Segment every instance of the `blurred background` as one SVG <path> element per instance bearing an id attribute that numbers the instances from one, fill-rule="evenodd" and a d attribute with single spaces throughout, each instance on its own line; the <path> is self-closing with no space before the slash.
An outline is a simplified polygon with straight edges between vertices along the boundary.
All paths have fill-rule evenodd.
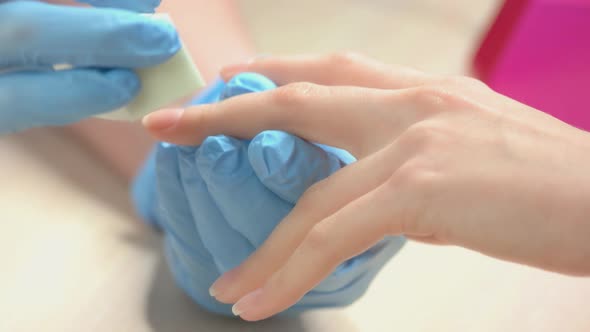
<path id="1" fill-rule="evenodd" d="M 250 32 L 259 51 L 272 54 L 311 53 L 322 53 L 340 50 L 353 50 L 361 52 L 388 63 L 406 64 L 430 72 L 455 74 L 468 71 L 472 56 L 480 41 L 482 33 L 487 29 L 503 1 L 495 0 L 468 1 L 464 0 L 443 1 L 429 0 L 407 1 L 375 0 L 365 1 L 343 0 L 302 1 L 293 6 L 293 1 L 281 0 L 274 1 L 254 0 L 238 1 L 240 10 L 244 15 L 246 26 Z"/>
<path id="2" fill-rule="evenodd" d="M 0 139 L 0 288 L 0 331 L 276 331 L 590 331 L 590 280 L 566 277 L 494 260 L 459 248 L 430 246 L 411 243 L 385 268 L 362 299 L 348 308 L 314 312 L 295 318 L 283 318 L 252 324 L 211 316 L 203 312 L 175 287 L 163 261 L 159 236 L 146 227 L 135 217 L 129 202 L 127 186 L 86 147 L 58 130 L 41 129 Z M 343 0 L 241 0 L 236 2 L 245 33 L 251 37 L 257 53 L 281 54 L 331 52 L 337 50 L 352 50 L 365 53 L 386 62 L 410 65 L 431 72 L 453 74 L 469 73 L 475 52 L 501 5 L 498 0 L 411 0 L 369 0 L 365 1 Z M 131 152 L 133 146 L 121 144 Z"/>

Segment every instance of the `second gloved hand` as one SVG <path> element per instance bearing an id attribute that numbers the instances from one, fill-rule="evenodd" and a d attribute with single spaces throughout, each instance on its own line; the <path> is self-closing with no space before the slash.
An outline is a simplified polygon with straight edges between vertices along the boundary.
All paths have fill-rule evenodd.
<path id="1" fill-rule="evenodd" d="M 224 136 L 209 137 L 200 147 L 181 147 L 163 143 L 159 145 L 157 159 L 154 155 L 136 182 L 134 196 L 141 214 L 163 230 L 168 261 L 177 282 L 195 301 L 210 311 L 231 316 L 231 306 L 217 302 L 209 293 L 209 287 L 223 273 L 238 265 L 257 249 L 278 224 L 291 210 L 302 193 L 312 185 L 352 162 L 354 158 L 344 151 L 315 145 L 283 132 L 269 131 L 260 134 L 251 141 L 242 141 Z M 351 303 L 362 295 L 378 271 L 403 246 L 404 238 L 391 236 L 368 251 L 346 262 L 291 309 L 295 311 L 323 307 L 341 306 Z M 222 98 L 274 88 L 274 84 L 262 76 L 254 74 L 241 74 L 226 85 L 219 83 L 212 93 L 201 99 L 201 103 L 214 102 L 218 93 Z M 155 189 L 154 173 L 157 173 L 158 193 Z"/>
<path id="2" fill-rule="evenodd" d="M 30 1 L 0 1 L 0 134 L 45 125 L 62 125 L 78 121 L 90 116 L 114 110 L 128 104 L 140 89 L 139 77 L 130 69 L 159 64 L 171 57 L 181 48 L 175 29 L 169 24 L 149 19 L 125 10 L 101 8 L 83 8 L 54 5 Z M 153 12 L 152 5 L 157 5 L 157 1 L 145 0 L 121 1 L 121 7 Z M 64 64 L 71 65 L 74 69 L 56 71 L 55 66 Z M 111 2 L 100 2 L 103 6 Z"/>

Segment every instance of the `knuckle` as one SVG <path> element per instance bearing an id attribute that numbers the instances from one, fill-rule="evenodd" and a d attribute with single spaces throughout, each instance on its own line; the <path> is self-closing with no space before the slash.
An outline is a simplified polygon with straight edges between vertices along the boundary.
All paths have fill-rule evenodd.
<path id="1" fill-rule="evenodd" d="M 219 105 L 208 105 L 204 107 L 201 111 L 195 112 L 191 112 L 189 117 L 187 111 L 182 115 L 182 119 L 179 122 L 181 127 L 185 123 L 190 124 L 191 130 L 195 133 L 194 137 L 195 141 L 202 142 L 208 138 L 209 136 L 219 134 L 214 132 L 213 128 L 216 128 L 218 120 L 217 119 L 218 113 L 214 112 L 214 108 L 220 107 L 220 112 L 224 110 Z"/>
<path id="2" fill-rule="evenodd" d="M 199 112 L 195 112 L 191 113 L 192 121 L 194 123 L 198 125 L 205 124 L 212 121 L 213 120 L 212 116 L 214 115 L 211 110 L 210 107 L 205 107 Z M 184 113 L 182 116 L 186 116 Z"/>
<path id="3" fill-rule="evenodd" d="M 442 79 L 440 82 L 442 85 L 446 85 L 453 86 L 459 88 L 464 88 L 466 87 L 470 88 L 477 87 L 487 87 L 487 85 L 480 80 L 471 77 L 459 75 L 454 75 L 452 76 L 448 76 Z"/>
<path id="4" fill-rule="evenodd" d="M 447 86 L 443 85 L 427 85 L 416 88 L 413 92 L 414 94 L 412 97 L 423 106 L 427 106 L 423 109 L 432 111 L 435 110 L 439 110 L 453 101 L 453 92 Z"/>
<path id="5" fill-rule="evenodd" d="M 311 100 L 315 97 L 329 92 L 326 87 L 306 82 L 299 82 L 290 84 L 269 92 L 268 96 L 270 104 L 274 105 L 276 109 L 280 111 L 282 123 L 287 124 L 296 130 L 309 125 L 309 119 L 314 118 L 314 114 L 310 114 L 312 108 Z M 277 119 L 280 117 L 268 117 L 272 119 Z"/>
<path id="6" fill-rule="evenodd" d="M 450 112 L 467 109 L 473 107 L 474 105 L 469 96 L 468 90 L 464 89 L 460 89 L 454 86 L 438 82 L 437 84 L 423 86 L 412 89 L 408 93 L 410 94 L 409 97 L 418 107 L 416 111 L 420 119 L 430 118 L 446 112 Z"/>
<path id="7" fill-rule="evenodd" d="M 279 270 L 278 272 L 271 276 L 269 280 L 266 283 L 265 288 L 272 291 L 272 290 L 276 291 L 280 291 L 283 297 L 291 297 L 295 295 L 294 290 L 290 276 Z M 265 283 L 264 281 L 260 284 L 264 285 Z"/>
<path id="8" fill-rule="evenodd" d="M 274 103 L 282 107 L 286 107 L 299 108 L 305 104 L 310 96 L 319 93 L 320 87 L 314 84 L 305 82 L 298 82 L 289 84 L 274 90 L 271 95 Z"/>
<path id="9" fill-rule="evenodd" d="M 437 175 L 436 171 L 426 163 L 419 158 L 415 158 L 410 160 L 403 165 L 388 179 L 387 184 L 390 189 L 401 190 L 407 191 L 409 188 L 413 191 L 418 191 L 427 190 L 432 187 L 435 182 Z"/>
<path id="10" fill-rule="evenodd" d="M 425 122 L 421 122 L 412 126 L 411 126 L 403 133 L 398 137 L 398 142 L 404 150 L 414 154 L 415 155 L 420 155 L 432 151 L 437 151 L 437 148 L 444 144 L 444 142 L 448 141 L 448 133 L 442 128 L 433 124 Z"/>
<path id="11" fill-rule="evenodd" d="M 280 271 L 275 273 L 266 284 L 261 284 L 268 290 L 268 294 L 280 294 L 280 302 L 284 303 L 286 302 L 294 304 L 302 298 L 308 290 L 306 287 L 306 279 L 309 278 L 309 271 L 305 271 L 306 273 L 301 275 L 301 279 L 298 280 L 293 278 L 293 275 L 284 271 Z"/>
<path id="12" fill-rule="evenodd" d="M 399 193 L 395 196 L 398 201 L 396 215 L 396 226 L 401 229 L 402 233 L 420 233 L 424 232 L 428 233 L 432 231 L 432 227 L 426 224 L 430 203 L 437 187 L 439 175 L 433 168 L 417 159 L 409 161 L 397 170 L 388 180 L 386 184 L 389 191 Z"/>
<path id="13" fill-rule="evenodd" d="M 342 51 L 338 52 L 332 53 L 326 56 L 326 60 L 330 65 L 334 65 L 338 67 L 344 67 L 353 66 L 361 62 L 365 59 L 365 56 L 355 52 L 351 51 Z"/>
<path id="14" fill-rule="evenodd" d="M 311 254 L 320 254 L 328 259 L 329 259 L 335 255 L 329 249 L 330 246 L 328 244 L 330 240 L 330 237 L 328 232 L 317 226 L 309 232 L 305 239 L 302 249 L 306 255 Z"/>

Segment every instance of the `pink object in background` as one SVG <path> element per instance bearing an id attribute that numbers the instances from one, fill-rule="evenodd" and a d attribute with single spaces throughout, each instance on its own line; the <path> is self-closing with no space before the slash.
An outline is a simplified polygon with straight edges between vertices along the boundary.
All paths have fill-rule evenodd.
<path id="1" fill-rule="evenodd" d="M 572 125 L 590 131 L 590 0 L 507 0 L 483 42 L 475 58 L 474 65 L 475 74 L 495 90 L 550 114 Z"/>

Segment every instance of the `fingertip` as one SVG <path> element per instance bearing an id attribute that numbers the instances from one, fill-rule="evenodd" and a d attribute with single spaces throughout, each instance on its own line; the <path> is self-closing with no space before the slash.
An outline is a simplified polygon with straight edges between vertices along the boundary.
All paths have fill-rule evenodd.
<path id="1" fill-rule="evenodd" d="M 145 129 L 153 136 L 159 140 L 179 145 L 190 146 L 200 145 L 207 137 L 217 135 L 224 132 L 225 124 L 216 114 L 220 114 L 214 104 L 207 104 L 205 105 L 192 106 L 181 109 L 167 109 L 154 112 L 146 116 L 142 119 L 142 123 Z"/>
<path id="2" fill-rule="evenodd" d="M 233 138 L 225 136 L 210 136 L 203 141 L 196 157 L 197 166 L 202 174 L 211 174 L 213 171 L 217 175 L 227 176 L 234 175 L 240 167 L 244 161 L 240 153 L 243 147 L 243 142 Z"/>
<path id="3" fill-rule="evenodd" d="M 124 103 L 129 101 L 139 93 L 141 86 L 141 82 L 137 74 L 130 70 L 120 69 L 114 69 L 105 72 L 104 77 L 108 79 L 112 83 L 114 88 L 122 92 L 118 95 L 120 95 Z"/>
<path id="4" fill-rule="evenodd" d="M 249 146 L 249 159 L 259 178 L 266 179 L 276 172 L 284 169 L 286 163 L 293 155 L 296 137 L 280 131 L 264 131 L 252 139 Z"/>
<path id="5" fill-rule="evenodd" d="M 159 135 L 165 134 L 171 131 L 177 127 L 182 116 L 184 112 L 184 109 L 165 109 L 149 114 L 142 119 L 142 123 L 145 128 L 151 133 Z"/>
<path id="6" fill-rule="evenodd" d="M 243 320 L 250 321 L 255 321 L 266 318 L 256 313 L 261 305 L 263 305 L 262 301 L 264 301 L 264 290 L 262 287 L 247 294 L 243 297 L 236 303 L 232 306 L 232 311 L 235 316 L 240 316 Z"/>
<path id="7" fill-rule="evenodd" d="M 213 283 L 209 289 L 209 294 L 213 297 L 218 301 L 222 303 L 228 304 L 235 303 L 238 299 L 235 298 L 232 293 L 233 289 L 232 287 L 236 285 L 238 274 L 238 270 L 237 268 L 227 272 L 222 275 Z"/>
<path id="8" fill-rule="evenodd" d="M 146 24 L 138 26 L 136 33 L 142 36 L 141 40 L 144 42 L 142 52 L 144 56 L 141 60 L 146 62 L 145 63 L 137 62 L 137 67 L 149 67 L 163 62 L 169 59 L 177 53 L 178 53 L 182 46 L 179 35 L 173 24 L 165 20 L 148 17 L 146 19 Z"/>
<path id="9" fill-rule="evenodd" d="M 315 145 L 288 133 L 279 131 L 265 131 L 254 138 L 249 145 L 248 156 L 253 169 L 259 179 L 267 188 L 287 202 L 295 203 L 311 185 L 327 177 L 340 168 L 340 164 L 336 157 Z"/>

